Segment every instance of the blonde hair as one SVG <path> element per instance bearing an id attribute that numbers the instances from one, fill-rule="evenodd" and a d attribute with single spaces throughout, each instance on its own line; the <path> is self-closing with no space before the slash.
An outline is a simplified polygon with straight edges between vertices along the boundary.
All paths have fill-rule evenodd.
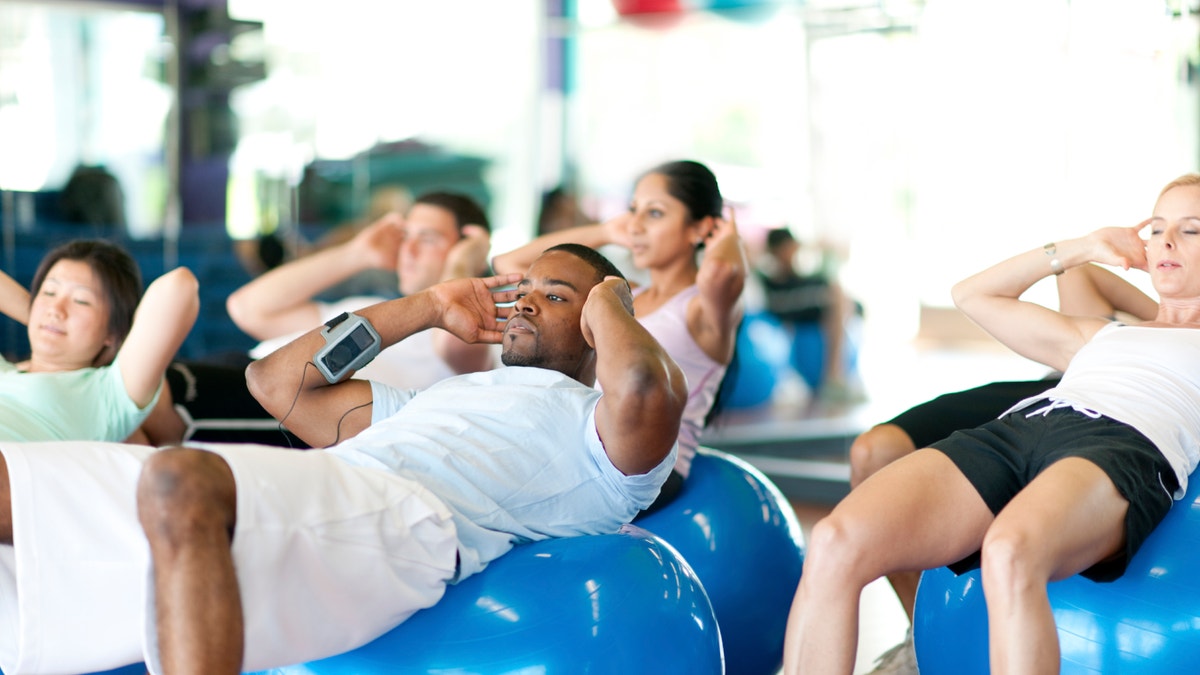
<path id="1" fill-rule="evenodd" d="M 1159 198 L 1160 198 L 1169 191 L 1177 187 L 1187 187 L 1200 185 L 1200 174 L 1192 173 L 1181 175 L 1169 183 L 1160 191 Z"/>

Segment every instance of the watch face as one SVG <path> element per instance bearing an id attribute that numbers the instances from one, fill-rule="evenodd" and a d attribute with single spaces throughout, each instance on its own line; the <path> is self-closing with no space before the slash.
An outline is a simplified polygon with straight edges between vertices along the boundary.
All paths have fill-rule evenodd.
<path id="1" fill-rule="evenodd" d="M 354 328 L 351 332 L 339 341 L 322 359 L 328 370 L 333 373 L 340 373 L 371 345 L 373 341 L 368 329 L 360 324 Z"/>

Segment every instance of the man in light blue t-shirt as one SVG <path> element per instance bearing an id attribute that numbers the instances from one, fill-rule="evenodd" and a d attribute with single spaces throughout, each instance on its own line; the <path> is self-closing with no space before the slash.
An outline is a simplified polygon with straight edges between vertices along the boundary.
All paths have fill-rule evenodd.
<path id="1" fill-rule="evenodd" d="M 441 588 L 479 570 L 517 543 L 544 538 L 615 531 L 653 500 L 674 463 L 675 443 L 687 389 L 682 372 L 661 347 L 633 317 L 630 289 L 615 267 L 591 248 L 570 244 L 549 249 L 521 275 L 448 281 L 411 296 L 367 307 L 344 320 L 370 324 L 384 349 L 414 333 L 436 327 L 470 342 L 502 343 L 504 369 L 455 377 L 421 391 L 404 391 L 344 376 L 332 385 L 313 360 L 327 339 L 316 329 L 249 367 L 248 386 L 267 410 L 307 443 L 327 450 L 305 451 L 224 448 L 164 450 L 147 459 L 138 488 L 139 513 L 150 543 L 154 577 L 149 668 L 182 673 L 232 673 L 331 655 L 369 640 L 440 597 Z M 328 548 L 288 540 L 286 547 L 258 541 L 293 526 L 291 513 L 324 499 L 319 526 L 322 534 L 342 501 L 385 501 L 397 493 L 426 500 L 406 537 L 390 526 L 364 533 L 354 527 L 354 555 L 333 560 Z M 353 574 L 331 581 L 343 564 L 360 568 L 373 557 L 391 557 L 421 536 L 420 551 L 405 554 L 431 560 L 417 572 Z M 408 577 L 433 568 L 430 594 L 398 617 L 394 607 L 378 609 L 379 619 L 360 619 L 375 612 L 373 597 L 390 597 L 393 585 L 418 594 Z M 350 622 L 327 620 L 346 593 L 358 598 Z M 321 588 L 313 592 L 302 583 L 280 584 L 308 566 Z M 271 627 L 286 619 L 290 634 L 288 644 L 272 645 Z M 295 611 L 297 595 L 311 594 L 303 612 Z M 279 507 L 293 490 L 301 492 L 294 506 Z M 349 527 L 333 538 L 334 549 L 342 545 Z M 264 559 L 276 560 L 275 567 L 254 567 Z M 342 483 L 353 486 L 331 499 Z M 495 290 L 518 281 L 515 290 Z"/>

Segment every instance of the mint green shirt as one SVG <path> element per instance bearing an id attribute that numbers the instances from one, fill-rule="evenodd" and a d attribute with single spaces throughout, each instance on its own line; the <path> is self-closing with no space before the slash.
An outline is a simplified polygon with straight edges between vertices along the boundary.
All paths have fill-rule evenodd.
<path id="1" fill-rule="evenodd" d="M 0 357 L 0 441 L 94 440 L 123 441 L 139 427 L 148 415 L 161 391 L 157 392 L 151 404 L 140 410 L 127 394 L 121 373 L 115 362 L 107 366 L 70 371 L 35 373 L 22 372 L 13 364 Z"/>

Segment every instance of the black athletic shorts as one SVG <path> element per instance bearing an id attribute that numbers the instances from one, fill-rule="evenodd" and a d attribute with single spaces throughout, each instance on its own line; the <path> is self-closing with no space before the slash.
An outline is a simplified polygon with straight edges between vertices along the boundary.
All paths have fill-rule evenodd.
<path id="1" fill-rule="evenodd" d="M 907 410 L 888 422 L 897 426 L 906 432 L 913 441 L 916 448 L 924 448 L 960 429 L 972 428 L 995 419 L 1007 410 L 1021 401 L 1041 393 L 1057 385 L 1060 378 L 1056 376 L 1039 380 L 994 382 L 967 390 L 942 395 Z"/>
<path id="2" fill-rule="evenodd" d="M 1125 522 L 1125 546 L 1122 552 L 1087 569 L 1081 574 L 1095 581 L 1112 581 L 1123 574 L 1129 560 L 1168 511 L 1179 486 L 1173 468 L 1152 442 L 1132 427 L 1107 417 L 1096 418 L 1069 408 L 1058 408 L 1046 413 L 1026 414 L 1046 402 L 1039 403 L 973 429 L 959 431 L 931 446 L 947 455 L 975 487 L 993 513 L 998 514 L 1016 494 L 1053 463 L 1068 457 L 1080 457 L 1097 465 L 1106 473 L 1129 504 Z M 957 574 L 980 565 L 977 554 L 949 566 Z"/>

